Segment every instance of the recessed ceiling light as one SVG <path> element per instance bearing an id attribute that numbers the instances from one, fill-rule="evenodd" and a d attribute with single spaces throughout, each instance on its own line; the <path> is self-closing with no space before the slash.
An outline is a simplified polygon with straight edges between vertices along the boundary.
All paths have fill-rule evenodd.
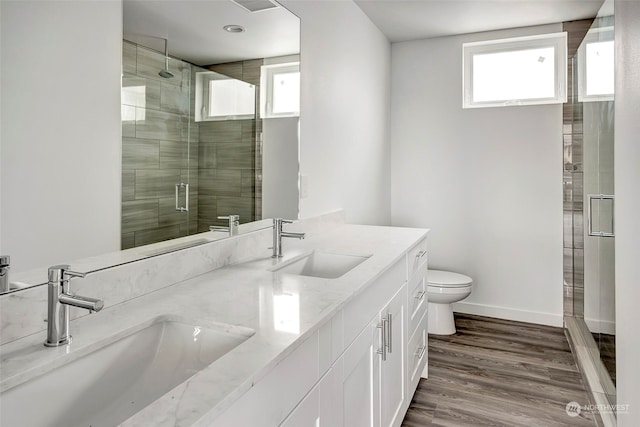
<path id="1" fill-rule="evenodd" d="M 227 32 L 232 33 L 241 33 L 246 31 L 246 30 L 243 26 L 237 25 L 226 25 L 222 28 Z"/>

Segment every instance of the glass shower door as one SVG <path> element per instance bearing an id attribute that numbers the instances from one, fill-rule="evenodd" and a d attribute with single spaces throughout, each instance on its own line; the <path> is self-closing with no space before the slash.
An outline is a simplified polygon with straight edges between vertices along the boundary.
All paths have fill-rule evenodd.
<path id="1" fill-rule="evenodd" d="M 122 105 L 122 204 L 121 249 L 127 249 L 189 235 L 197 229 L 197 156 L 197 133 L 191 107 L 191 90 L 192 68 L 189 63 L 171 58 L 168 62 L 169 73 L 161 73 L 167 66 L 163 53 L 124 40 L 123 48 Z M 195 165 L 196 173 L 192 173 Z"/>
<path id="2" fill-rule="evenodd" d="M 579 91 L 583 112 L 584 204 L 585 221 L 584 228 L 584 320 L 596 343 L 596 365 L 599 370 L 600 389 L 591 391 L 604 394 L 609 402 L 615 403 L 615 253 L 614 249 L 615 235 L 614 213 L 615 205 L 614 180 L 614 112 L 613 87 L 613 16 L 606 15 L 597 17 L 579 48 Z"/>

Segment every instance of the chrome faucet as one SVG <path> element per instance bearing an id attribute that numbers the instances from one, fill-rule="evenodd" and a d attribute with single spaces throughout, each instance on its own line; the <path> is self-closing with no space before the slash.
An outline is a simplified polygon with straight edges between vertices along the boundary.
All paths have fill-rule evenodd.
<path id="1" fill-rule="evenodd" d="M 305 233 L 286 232 L 282 230 L 283 224 L 290 224 L 294 222 L 291 220 L 287 220 L 280 218 L 273 218 L 273 251 L 272 258 L 279 258 L 283 256 L 282 251 L 282 237 L 304 239 Z"/>
<path id="2" fill-rule="evenodd" d="M 74 295 L 70 293 L 69 282 L 72 277 L 86 277 L 85 273 L 76 272 L 69 270 L 70 265 L 58 265 L 48 268 L 48 315 L 47 338 L 43 345 L 50 347 L 55 347 L 65 345 L 70 343 L 72 338 L 69 332 L 69 307 L 73 306 L 86 309 L 91 312 L 95 311 L 99 311 L 103 308 L 104 304 L 102 300 Z"/>
<path id="3" fill-rule="evenodd" d="M 10 290 L 9 274 L 10 264 L 10 256 L 6 255 L 2 255 L 4 256 L 0 256 L 0 292 L 6 292 Z"/>
<path id="4" fill-rule="evenodd" d="M 209 231 L 228 232 L 230 237 L 238 234 L 239 220 L 239 215 L 229 215 L 227 216 L 218 216 L 217 219 L 224 220 L 228 220 L 228 227 L 220 226 L 209 226 Z"/>

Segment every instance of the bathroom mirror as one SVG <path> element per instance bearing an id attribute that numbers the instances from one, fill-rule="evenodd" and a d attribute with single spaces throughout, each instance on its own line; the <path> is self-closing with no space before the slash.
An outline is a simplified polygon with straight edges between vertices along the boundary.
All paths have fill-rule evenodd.
<path id="1" fill-rule="evenodd" d="M 287 91 L 297 80 L 291 80 L 291 66 L 299 66 L 299 18 L 275 2 L 230 1 L 123 0 L 122 102 L 122 163 L 112 167 L 122 169 L 121 251 L 78 260 L 72 259 L 53 261 L 71 263 L 73 268 L 89 272 L 227 237 L 228 233 L 208 230 L 210 226 L 225 226 L 226 221 L 219 216 L 240 215 L 240 233 L 271 226 L 264 218 L 279 217 L 298 218 L 298 111 L 282 110 L 265 114 L 265 98 L 272 102 L 273 86 L 267 91 L 265 85 L 274 83 L 274 73 L 281 78 L 275 92 Z M 254 117 L 202 117 L 202 111 L 212 105 L 211 94 L 226 92 L 209 83 L 222 79 L 233 80 L 253 85 L 255 92 Z M 25 270 L 17 268 L 11 270 L 13 288 L 25 288 L 46 282 L 46 264 Z M 55 253 L 55 243 L 44 240 L 42 244 L 51 244 L 51 254 Z M 261 10 L 249 10 L 260 2 Z M 271 81 L 264 78 L 268 70 Z M 196 98 L 201 101 L 196 110 Z"/>

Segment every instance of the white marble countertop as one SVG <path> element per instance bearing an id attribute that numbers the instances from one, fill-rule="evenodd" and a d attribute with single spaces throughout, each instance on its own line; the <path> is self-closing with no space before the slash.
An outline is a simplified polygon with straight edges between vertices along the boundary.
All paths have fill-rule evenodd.
<path id="1" fill-rule="evenodd" d="M 219 269 L 111 307 L 106 303 L 103 312 L 73 320 L 69 326 L 75 340 L 68 347 L 44 348 L 45 333 L 37 333 L 1 346 L 0 351 L 1 360 L 0 391 L 4 391 L 29 379 L 65 364 L 129 334 L 160 317 L 167 316 L 192 324 L 222 323 L 234 328 L 256 330 L 252 337 L 124 422 L 123 426 L 207 425 L 291 352 L 353 297 L 360 293 L 428 232 L 423 229 L 344 225 L 324 234 L 317 234 L 303 241 L 284 239 L 285 258 L 275 261 L 265 249 L 265 255 L 249 262 Z M 309 250 L 320 250 L 348 255 L 372 255 L 367 260 L 337 279 L 325 279 L 284 274 L 270 271 L 276 263 L 282 263 Z M 299 297 L 299 330 L 286 332 L 275 329 L 274 315 L 278 317 L 273 296 L 285 293 Z"/>

